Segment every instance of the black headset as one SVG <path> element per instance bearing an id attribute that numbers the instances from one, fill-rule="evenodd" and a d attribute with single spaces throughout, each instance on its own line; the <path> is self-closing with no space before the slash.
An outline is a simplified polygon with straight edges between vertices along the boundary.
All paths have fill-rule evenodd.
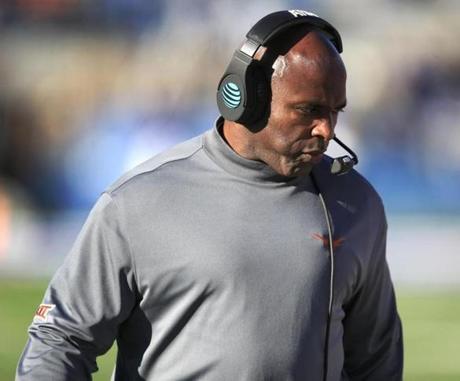
<path id="1" fill-rule="evenodd" d="M 269 102 L 270 81 L 262 64 L 254 58 L 259 47 L 265 45 L 279 35 L 292 27 L 302 24 L 323 31 L 336 48 L 339 53 L 343 51 L 341 38 L 337 30 L 326 21 L 313 13 L 301 10 L 276 11 L 264 17 L 255 24 L 246 35 L 247 39 L 240 48 L 235 51 L 227 68 L 219 83 L 217 93 L 217 102 L 220 113 L 225 119 L 245 125 L 255 124 L 263 117 Z"/>
<path id="2" fill-rule="evenodd" d="M 247 39 L 240 48 L 235 51 L 227 68 L 219 83 L 217 91 L 217 103 L 220 113 L 224 119 L 242 124 L 249 128 L 262 120 L 266 115 L 270 100 L 270 78 L 267 72 L 267 68 L 258 60 L 254 58 L 258 49 L 289 29 L 299 25 L 304 25 L 323 32 L 335 47 L 340 54 L 343 50 L 342 41 L 339 32 L 329 23 L 315 14 L 304 10 L 285 10 L 269 14 L 258 21 L 246 35 Z M 343 156 L 335 158 L 331 167 L 331 173 L 339 175 L 348 173 L 358 161 L 357 155 L 334 135 L 334 140 L 352 156 Z"/>

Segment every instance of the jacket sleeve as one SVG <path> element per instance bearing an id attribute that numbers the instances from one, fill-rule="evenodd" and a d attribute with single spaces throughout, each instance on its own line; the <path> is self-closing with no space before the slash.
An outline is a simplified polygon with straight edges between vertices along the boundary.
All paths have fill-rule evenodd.
<path id="1" fill-rule="evenodd" d="M 29 338 L 18 365 L 16 377 L 16 381 L 65 380 L 90 380 L 92 372 L 97 370 L 96 357 L 106 352 L 111 346 L 117 334 L 118 327 L 130 314 L 136 302 L 135 279 L 128 243 L 117 208 L 111 196 L 105 193 L 100 198 L 91 212 L 72 249 L 61 267 L 50 282 L 43 301 L 36 313 L 29 330 Z"/>
<path id="2" fill-rule="evenodd" d="M 388 267 L 385 256 L 387 223 L 383 214 L 370 258 L 365 271 L 364 278 L 350 301 L 345 307 L 344 332 L 344 344 L 345 358 L 344 371 L 350 381 L 368 380 L 375 381 L 396 381 L 402 379 L 403 361 L 403 347 L 401 323 L 397 312 L 394 291 Z"/>

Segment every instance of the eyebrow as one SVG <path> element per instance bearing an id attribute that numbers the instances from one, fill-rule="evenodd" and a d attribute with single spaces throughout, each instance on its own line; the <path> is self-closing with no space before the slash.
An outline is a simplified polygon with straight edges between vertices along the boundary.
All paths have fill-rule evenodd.
<path id="1" fill-rule="evenodd" d="M 321 107 L 325 107 L 325 105 L 323 103 L 319 102 L 313 100 L 313 101 L 299 103 L 299 105 L 302 104 L 310 106 Z M 346 107 L 347 105 L 347 100 L 345 100 L 345 101 L 338 105 L 339 106 L 334 107 L 334 109 L 342 109 Z"/>

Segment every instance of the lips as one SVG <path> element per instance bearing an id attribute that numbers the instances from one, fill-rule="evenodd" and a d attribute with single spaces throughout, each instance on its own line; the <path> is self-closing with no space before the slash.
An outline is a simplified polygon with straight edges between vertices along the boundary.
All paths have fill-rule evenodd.
<path id="1" fill-rule="evenodd" d="M 313 156 L 323 155 L 325 151 L 323 150 L 312 150 L 308 151 L 302 151 L 302 154 L 307 154 Z"/>
<path id="2" fill-rule="evenodd" d="M 311 150 L 307 151 L 302 151 L 299 158 L 303 158 L 301 160 L 306 162 L 307 163 L 316 164 L 320 162 L 322 160 L 324 152 L 323 150 Z"/>
<path id="3" fill-rule="evenodd" d="M 302 149 L 302 153 L 311 155 L 313 156 L 320 155 L 324 154 L 327 149 L 328 143 L 322 140 L 317 140 L 309 144 L 305 145 L 303 151 Z"/>

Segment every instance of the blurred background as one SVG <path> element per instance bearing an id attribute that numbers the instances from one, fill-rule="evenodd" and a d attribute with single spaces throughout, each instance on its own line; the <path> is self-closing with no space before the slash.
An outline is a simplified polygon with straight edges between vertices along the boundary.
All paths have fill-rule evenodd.
<path id="1" fill-rule="evenodd" d="M 245 0 L 0 0 L 0 329 L 7 340 L 0 344 L 0 380 L 10 380 L 26 338 L 26 329 L 51 275 L 62 261 L 98 195 L 125 171 L 166 148 L 211 128 L 218 114 L 214 99 L 217 83 L 233 52 L 251 26 L 266 13 L 283 9 L 307 9 L 317 13 L 337 27 L 344 41 L 343 58 L 348 70 L 348 105 L 345 114 L 341 114 L 336 133 L 359 154 L 359 169 L 382 195 L 389 218 L 388 259 L 395 283 L 406 339 L 406 380 L 460 380 L 460 148 L 460 52 L 458 38 L 460 31 L 460 2 L 453 0 L 357 0 L 350 2 L 335 0 Z M 107 379 L 114 356 L 110 354 L 102 360 L 98 379 Z M 330 155 L 341 151 L 331 147 Z"/>

